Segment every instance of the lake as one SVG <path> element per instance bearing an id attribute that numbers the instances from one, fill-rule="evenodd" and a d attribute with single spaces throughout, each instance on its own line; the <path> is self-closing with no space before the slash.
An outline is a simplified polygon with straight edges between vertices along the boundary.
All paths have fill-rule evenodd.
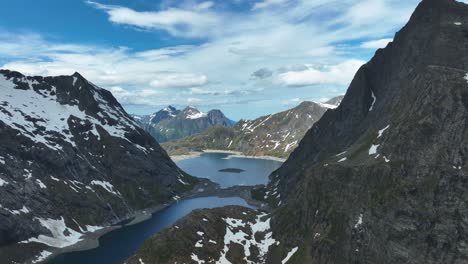
<path id="1" fill-rule="evenodd" d="M 224 153 L 205 153 L 198 157 L 177 162 L 177 165 L 185 171 L 194 176 L 207 178 L 214 182 L 218 183 L 221 187 L 226 188 L 238 185 L 244 185 L 249 186 L 261 184 L 267 184 L 269 180 L 268 177 L 272 172 L 281 166 L 282 162 L 273 160 L 235 157 L 230 157 L 230 154 Z M 235 168 L 245 170 L 239 173 L 235 172 L 221 172 L 220 170 L 226 169 L 228 168 Z"/>
<path id="2" fill-rule="evenodd" d="M 136 251 L 143 242 L 162 229 L 169 226 L 195 209 L 223 207 L 229 205 L 238 205 L 252 208 L 243 199 L 236 197 L 225 198 L 213 197 L 205 197 L 201 198 L 184 199 L 158 212 L 154 213 L 150 219 L 134 225 L 121 228 L 110 232 L 106 234 L 99 239 L 100 246 L 94 249 L 82 251 L 66 253 L 59 256 L 48 262 L 54 264 L 113 264 L 122 263 Z M 178 165 L 187 172 L 195 176 L 208 178 L 224 187 L 230 187 L 236 185 L 249 185 L 266 184 L 270 173 L 281 165 L 281 162 L 269 160 L 242 158 L 232 158 L 226 159 L 228 154 L 210 153 L 191 159 L 177 162 Z M 226 168 L 237 168 L 245 171 L 239 173 L 219 172 L 219 170 Z"/>

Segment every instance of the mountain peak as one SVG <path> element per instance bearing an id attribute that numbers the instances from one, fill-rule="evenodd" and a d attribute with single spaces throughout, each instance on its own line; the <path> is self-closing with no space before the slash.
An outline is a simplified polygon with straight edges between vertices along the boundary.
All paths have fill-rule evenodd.
<path id="1" fill-rule="evenodd" d="M 168 105 L 168 106 L 162 109 L 161 111 L 172 112 L 176 111 L 177 109 L 171 105 Z"/>
<path id="2" fill-rule="evenodd" d="M 70 76 L 76 77 L 81 79 L 85 79 L 79 72 L 75 72 Z"/>
<path id="3" fill-rule="evenodd" d="M 192 110 L 200 111 L 194 106 L 188 106 L 184 108 L 183 111 Z"/>

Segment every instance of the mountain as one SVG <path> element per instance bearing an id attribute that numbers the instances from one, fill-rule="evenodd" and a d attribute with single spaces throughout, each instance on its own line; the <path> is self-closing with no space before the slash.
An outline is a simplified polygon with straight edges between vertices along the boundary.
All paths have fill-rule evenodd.
<path id="1" fill-rule="evenodd" d="M 81 240 L 84 235 L 126 219 L 140 210 L 160 205 L 192 187 L 193 178 L 180 171 L 154 139 L 135 123 L 116 100 L 111 93 L 92 84 L 77 73 L 70 76 L 48 77 L 28 77 L 14 71 L 0 70 L 0 258 L 2 263 L 23 263 L 49 255 L 57 249 L 69 246 Z"/>
<path id="2" fill-rule="evenodd" d="M 266 214 L 251 209 L 238 206 L 228 206 L 223 208 L 196 210 L 177 222 L 172 226 L 165 229 L 152 239 L 145 241 L 136 254 L 124 263 L 130 264 L 155 263 L 161 264 L 166 263 L 262 263 L 267 252 L 263 249 L 278 242 L 271 238 L 270 219 L 266 218 Z M 247 259 L 252 262 L 246 262 L 241 254 L 230 254 L 225 245 L 226 240 L 238 246 L 231 246 L 237 252 L 253 252 Z"/>
<path id="3" fill-rule="evenodd" d="M 309 131 L 282 167 L 271 175 L 271 182 L 262 197 L 277 207 L 270 216 L 271 238 L 281 242 L 264 249 L 268 251 L 265 263 L 359 263 L 466 263 L 468 258 L 468 197 L 468 73 L 468 5 L 452 0 L 422 0 L 408 23 L 385 49 L 378 50 L 373 58 L 357 72 L 340 106 L 327 112 Z M 213 254 L 202 246 L 194 251 L 197 257 L 208 263 L 208 258 L 203 258 L 204 254 L 222 256 L 228 246 L 231 259 L 238 259 L 248 254 L 242 244 L 225 240 L 223 249 Z M 236 232 L 236 226 L 226 228 L 225 233 Z M 148 263 L 151 259 L 142 254 L 142 260 Z M 238 227 L 245 222 L 236 221 Z M 231 219 L 227 216 L 221 216 L 227 221 Z M 256 250 L 250 255 L 260 255 Z M 245 236 L 238 234 L 240 240 Z"/>
<path id="4" fill-rule="evenodd" d="M 171 140 L 179 139 L 203 132 L 209 128 L 215 126 L 231 127 L 233 125 L 233 121 L 229 120 L 220 110 L 212 110 L 206 113 L 199 110 L 193 107 L 189 106 L 182 110 L 178 110 L 171 106 L 169 106 L 151 115 L 145 116 L 141 116 L 133 115 L 133 118 L 140 123 L 142 127 L 154 137 L 159 142 L 165 142 Z"/>
<path id="5" fill-rule="evenodd" d="M 192 151 L 202 151 L 208 149 L 217 149 L 224 150 L 239 151 L 247 155 L 253 155 L 258 156 L 267 155 L 285 158 L 296 148 L 298 143 L 315 122 L 319 120 L 326 111 L 338 107 L 332 103 L 340 103 L 342 96 L 331 99 L 331 100 L 325 103 L 304 102 L 296 107 L 286 111 L 261 117 L 254 120 L 240 120 L 233 128 L 221 127 L 214 127 L 201 134 L 179 140 L 164 143 L 163 147 L 172 155 L 186 154 Z"/>

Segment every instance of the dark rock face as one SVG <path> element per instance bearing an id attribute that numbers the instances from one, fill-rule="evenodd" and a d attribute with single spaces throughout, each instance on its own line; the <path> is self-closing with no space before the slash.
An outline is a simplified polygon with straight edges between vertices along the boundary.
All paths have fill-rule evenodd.
<path id="1" fill-rule="evenodd" d="M 27 77 L 17 72 L 0 70 L 0 259 L 7 264 L 13 261 L 24 262 L 48 247 L 62 247 L 73 244 L 84 233 L 93 231 L 98 226 L 106 226 L 129 216 L 137 210 L 158 205 L 191 188 L 192 178 L 180 171 L 154 139 L 137 125 L 126 113 L 111 93 L 92 84 L 77 73 L 71 76 L 47 77 Z"/>
<path id="2" fill-rule="evenodd" d="M 315 122 L 319 120 L 328 109 L 336 108 L 338 106 L 333 104 L 341 101 L 342 96 L 334 98 L 325 104 L 310 102 L 304 102 L 296 107 L 286 111 L 261 117 L 254 120 L 241 120 L 233 128 L 219 127 L 214 127 L 201 134 L 175 141 L 168 142 L 162 145 L 171 155 L 186 154 L 191 151 L 200 151 L 208 149 L 219 149 L 224 150 L 239 151 L 245 154 L 258 156 L 267 155 L 285 158 L 295 149 L 302 138 Z"/>
<path id="3" fill-rule="evenodd" d="M 212 110 L 206 113 L 202 112 L 195 108 L 189 106 L 182 110 L 178 110 L 171 106 L 169 106 L 149 116 L 134 116 L 133 118 L 139 122 L 144 129 L 148 132 L 159 142 L 165 142 L 169 140 L 174 140 L 186 137 L 203 132 L 209 128 L 214 126 L 231 127 L 233 123 L 219 110 Z"/>
<path id="4" fill-rule="evenodd" d="M 327 112 L 307 134 L 285 164 L 273 176 L 269 191 L 278 183 L 280 197 L 275 201 L 283 204 L 277 210 L 277 217 L 272 220 L 275 234 L 284 243 L 302 246 L 301 263 L 466 263 L 468 259 L 467 181 L 468 169 L 468 85 L 467 81 L 468 61 L 468 6 L 451 0 L 424 0 L 418 7 L 408 23 L 385 49 L 377 51 L 373 59 L 358 71 L 340 107 Z"/>

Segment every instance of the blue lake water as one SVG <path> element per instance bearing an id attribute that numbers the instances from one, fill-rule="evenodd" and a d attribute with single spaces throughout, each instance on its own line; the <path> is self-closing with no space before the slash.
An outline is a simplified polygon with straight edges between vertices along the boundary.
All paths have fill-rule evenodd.
<path id="1" fill-rule="evenodd" d="M 272 172 L 281 166 L 282 162 L 271 160 L 231 157 L 226 153 L 207 153 L 192 159 L 179 161 L 177 164 L 180 168 L 194 176 L 207 178 L 219 184 L 224 188 L 231 187 L 237 185 L 245 185 L 250 186 L 260 184 L 267 184 L 269 180 L 268 177 Z M 218 171 L 227 168 L 235 168 L 245 170 L 241 173 L 223 172 Z"/>
<path id="2" fill-rule="evenodd" d="M 203 197 L 183 200 L 153 214 L 151 218 L 138 224 L 121 228 L 108 233 L 99 239 L 100 247 L 91 250 L 67 253 L 59 256 L 50 261 L 50 263 L 57 264 L 113 264 L 122 263 L 136 251 L 143 242 L 159 231 L 175 222 L 195 209 L 204 208 L 212 208 L 221 207 L 229 205 L 239 205 L 252 208 L 243 199 L 236 197 L 227 198 L 211 197 Z M 210 153 L 188 160 L 181 161 L 177 163 L 181 168 L 192 175 L 211 179 L 213 181 L 218 183 L 223 187 L 228 187 L 236 185 L 249 185 L 264 184 L 268 182 L 268 175 L 280 166 L 282 162 L 268 160 L 241 158 L 234 158 L 226 159 L 228 154 Z M 246 170 L 241 173 L 231 173 L 219 172 L 219 169 L 236 168 Z"/>

